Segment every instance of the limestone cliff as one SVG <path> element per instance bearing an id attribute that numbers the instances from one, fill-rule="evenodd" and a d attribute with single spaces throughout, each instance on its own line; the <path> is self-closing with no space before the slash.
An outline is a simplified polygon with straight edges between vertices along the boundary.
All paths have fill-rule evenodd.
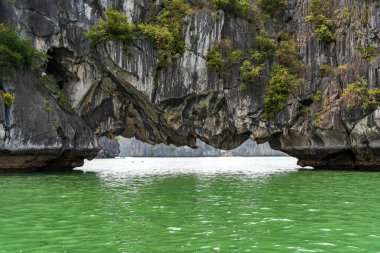
<path id="1" fill-rule="evenodd" d="M 93 47 L 86 34 L 98 20 L 105 17 L 105 10 L 112 8 L 127 15 L 132 23 L 147 23 L 165 7 L 163 1 L 129 0 L 18 0 L 13 3 L 7 0 L 0 0 L 0 22 L 13 22 L 22 36 L 30 38 L 36 47 L 48 53 L 50 59 L 46 67 L 46 74 L 54 76 L 63 90 L 69 94 L 71 104 L 77 115 L 63 110 L 52 101 L 33 73 L 26 71 L 5 84 L 13 93 L 16 101 L 8 113 L 1 107 L 0 114 L 8 114 L 1 122 L 3 132 L 0 144 L 4 154 L 0 163 L 1 168 L 12 167 L 9 157 L 14 156 L 28 157 L 37 154 L 42 157 L 32 156 L 34 167 L 55 166 L 58 161 L 76 160 L 94 156 L 97 151 L 96 135 L 135 137 L 145 142 L 195 146 L 197 138 L 215 147 L 226 149 L 233 149 L 250 138 L 259 142 L 269 141 L 271 146 L 298 158 L 300 164 L 324 168 L 357 168 L 380 169 L 380 112 L 375 88 L 379 86 L 380 60 L 378 56 L 380 24 L 380 9 L 377 1 L 361 0 L 330 0 L 328 11 L 310 8 L 312 0 L 277 1 L 285 4 L 280 12 L 266 13 L 256 12 L 240 15 L 213 8 L 201 1 L 190 1 L 193 11 L 183 19 L 185 51 L 178 59 L 170 59 L 168 67 L 162 68 L 152 39 L 138 39 L 127 45 L 119 41 L 107 42 Z M 241 64 L 225 65 L 223 74 L 210 67 L 208 55 L 225 41 L 230 41 L 229 47 L 234 50 L 240 50 L 245 58 L 260 47 L 258 37 L 266 34 L 280 46 L 283 39 L 279 32 L 285 28 L 294 35 L 299 55 L 298 60 L 304 64 L 297 75 L 303 82 L 287 92 L 284 106 L 280 102 L 273 117 L 268 117 L 265 110 L 273 64 L 282 61 L 277 54 L 263 62 L 259 74 L 247 82 Z M 57 110 L 53 117 L 60 120 L 64 134 L 60 135 L 48 122 L 52 120 L 43 108 L 46 98 Z M 221 48 L 221 55 L 227 59 L 227 49 Z M 24 166 L 28 167 L 29 158 L 25 158 Z M 359 83 L 360 77 L 366 81 Z"/>
<path id="2" fill-rule="evenodd" d="M 103 136 L 100 139 L 99 137 L 99 142 L 101 149 L 98 154 L 97 157 L 98 158 L 114 158 L 119 156 L 120 152 L 120 143 L 119 145 L 118 141 L 109 139 L 107 137 Z"/>
<path id="3" fill-rule="evenodd" d="M 142 142 L 134 138 L 130 139 L 124 138 L 120 138 L 119 142 L 120 146 L 120 153 L 116 156 L 123 157 L 211 157 L 234 156 L 287 156 L 284 153 L 271 149 L 268 143 L 258 145 L 251 140 L 248 140 L 237 148 L 232 150 L 224 150 L 216 149 L 199 140 L 197 142 L 197 149 L 193 149 L 186 146 L 180 147 L 170 146 L 163 144 L 157 144 L 153 145 Z"/>

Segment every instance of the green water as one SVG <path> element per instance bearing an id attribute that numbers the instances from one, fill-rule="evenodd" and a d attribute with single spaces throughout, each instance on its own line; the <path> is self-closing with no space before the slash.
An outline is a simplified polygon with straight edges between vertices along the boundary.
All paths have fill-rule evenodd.
<path id="1" fill-rule="evenodd" d="M 276 173 L 257 177 L 243 174 L 174 174 L 119 177 L 90 173 L 75 173 L 16 175 L 0 175 L 0 252 L 187 252 L 380 252 L 380 173 L 311 171 L 294 172 Z"/>

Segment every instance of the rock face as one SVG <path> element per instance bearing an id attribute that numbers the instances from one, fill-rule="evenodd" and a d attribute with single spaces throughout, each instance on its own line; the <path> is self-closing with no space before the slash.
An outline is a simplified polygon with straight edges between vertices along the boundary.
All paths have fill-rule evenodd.
<path id="1" fill-rule="evenodd" d="M 101 147 L 101 149 L 97 156 L 97 158 L 114 158 L 120 155 L 120 146 L 118 142 L 113 140 L 111 140 L 106 137 L 102 136 L 103 137 L 99 138 L 99 143 Z"/>
<path id="2" fill-rule="evenodd" d="M 375 55 L 370 59 L 363 57 L 357 49 L 371 44 L 376 52 L 380 44 L 380 10 L 375 1 L 359 0 L 334 0 L 328 1 L 334 6 L 335 42 L 325 43 L 319 40 L 311 23 L 305 21 L 311 0 L 290 0 L 283 15 L 276 18 L 277 25 L 272 21 L 265 22 L 265 30 L 270 34 L 276 34 L 276 26 L 293 26 L 302 62 L 306 65 L 301 75 L 304 81 L 289 97 L 284 108 L 273 119 L 263 118 L 264 102 L 268 81 L 268 70 L 246 89 L 241 89 L 241 74 L 238 66 L 229 67 L 227 77 L 222 78 L 207 66 L 206 55 L 222 39 L 231 39 L 233 48 L 244 50 L 254 47 L 258 32 L 248 21 L 228 15 L 222 11 L 213 11 L 206 8 L 200 8 L 187 18 L 185 33 L 186 52 L 166 69 L 159 68 L 153 44 L 149 39 L 139 40 L 129 47 L 126 54 L 122 42 L 112 42 L 95 47 L 91 46 L 85 34 L 108 8 L 114 8 L 130 17 L 130 21 L 135 23 L 147 21 L 151 10 L 160 8 L 162 1 L 130 0 L 64 0 L 60 1 L 40 0 L 17 0 L 15 4 L 10 4 L 8 0 L 0 0 L 0 21 L 14 23 L 22 35 L 31 39 L 37 48 L 49 53 L 50 59 L 47 65 L 47 73 L 53 75 L 68 94 L 76 115 L 61 109 L 49 97 L 32 73 L 24 72 L 5 85 L 15 95 L 15 105 L 9 108 L 0 107 L 0 119 L 2 123 L 0 168 L 18 168 L 51 166 L 76 167 L 84 157 L 91 158 L 97 152 L 96 135 L 135 137 L 148 143 L 162 143 L 195 146 L 197 138 L 217 148 L 232 149 L 250 138 L 259 142 L 269 141 L 271 147 L 299 158 L 299 165 L 331 169 L 380 169 L 380 112 L 376 105 L 367 108 L 347 106 L 347 102 L 342 97 L 343 91 L 361 75 L 368 81 L 368 88 L 378 87 L 380 75 L 380 58 Z M 46 98 L 56 111 L 53 117 L 43 111 Z M 55 119 L 59 120 L 63 130 L 58 133 L 51 123 Z M 334 70 L 322 73 L 321 69 L 326 64 Z M 322 97 L 317 101 L 311 97 L 319 91 Z"/>
<path id="3" fill-rule="evenodd" d="M 49 169 L 56 170 L 64 170 L 83 165 L 83 158 L 93 158 L 97 153 L 97 140 L 90 129 L 79 117 L 75 112 L 60 107 L 46 88 L 40 82 L 33 72 L 27 71 L 20 71 L 12 81 L 4 82 L 3 88 L 7 91 L 12 93 L 16 98 L 12 106 L 8 107 L 0 106 L 0 148 L 1 152 L 0 159 L 0 168 L 6 171 L 39 170 Z"/>
<path id="4" fill-rule="evenodd" d="M 151 145 L 140 141 L 134 138 L 130 139 L 122 138 L 119 142 L 120 146 L 120 154 L 117 156 L 124 157 L 210 157 L 233 156 L 287 156 L 284 153 L 271 149 L 268 143 L 258 145 L 251 140 L 248 140 L 237 148 L 232 150 L 224 150 L 216 149 L 209 145 L 201 141 L 197 140 L 197 149 L 193 149 L 186 146 L 180 147 L 176 147 L 172 145 L 169 146 L 164 144 Z"/>

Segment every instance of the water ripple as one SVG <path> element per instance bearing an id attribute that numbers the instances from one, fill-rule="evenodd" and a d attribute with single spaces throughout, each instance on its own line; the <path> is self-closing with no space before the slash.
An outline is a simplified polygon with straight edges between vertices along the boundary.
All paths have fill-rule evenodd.
<path id="1" fill-rule="evenodd" d="M 83 169 L 85 173 L 70 173 L 19 175 L 4 175 L 0 177 L 1 194 L 0 199 L 0 252 L 174 252 L 356 252 L 376 252 L 380 247 L 380 213 L 378 209 L 380 174 L 319 171 L 298 171 L 293 158 L 255 158 L 159 159 L 131 159 L 106 160 L 87 162 Z"/>

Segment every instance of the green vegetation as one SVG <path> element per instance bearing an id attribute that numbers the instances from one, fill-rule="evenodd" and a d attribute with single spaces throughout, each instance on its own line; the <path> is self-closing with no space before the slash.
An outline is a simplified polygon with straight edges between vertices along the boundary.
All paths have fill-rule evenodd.
<path id="1" fill-rule="evenodd" d="M 267 32 L 263 31 L 261 31 L 259 36 L 256 37 L 256 42 L 255 40 L 256 46 L 256 50 L 252 51 L 252 58 L 255 62 L 260 63 L 262 63 L 274 57 L 276 52 L 277 46 L 277 42 L 275 39 L 271 38 Z"/>
<path id="2" fill-rule="evenodd" d="M 343 77 L 347 72 L 348 70 L 348 66 L 346 65 L 340 65 L 334 69 L 335 74 L 339 77 Z"/>
<path id="3" fill-rule="evenodd" d="M 92 28 L 87 34 L 93 44 L 96 45 L 109 41 L 118 40 L 128 43 L 132 42 L 136 40 L 135 35 L 133 31 L 134 27 L 128 23 L 128 17 L 112 9 L 110 9 L 105 12 L 106 16 L 106 19 L 99 19 L 96 23 Z"/>
<path id="4" fill-rule="evenodd" d="M 222 53 L 218 47 L 215 47 L 210 51 L 206 57 L 207 65 L 210 69 L 214 70 L 218 73 L 220 74 L 224 71 L 224 67 L 226 62 L 227 61 L 223 58 Z"/>
<path id="5" fill-rule="evenodd" d="M 5 1 L 12 5 L 15 5 L 17 1 L 18 0 L 7 0 Z"/>
<path id="6" fill-rule="evenodd" d="M 189 4 L 185 3 L 184 0 L 168 0 L 164 2 L 164 8 L 163 12 L 159 15 L 157 16 L 155 21 L 158 25 L 166 27 L 172 32 L 175 32 L 180 31 L 183 27 L 183 18 L 184 18 L 192 13 L 192 11 Z"/>
<path id="7" fill-rule="evenodd" d="M 53 76 L 51 75 L 45 75 L 39 78 L 39 79 L 42 84 L 50 90 L 53 95 L 56 99 L 59 105 L 63 108 L 70 109 L 71 107 L 69 97 L 60 87 L 56 82 Z"/>
<path id="8" fill-rule="evenodd" d="M 119 141 L 121 140 L 121 136 L 115 136 L 113 139 L 113 140 L 118 142 Z"/>
<path id="9" fill-rule="evenodd" d="M 159 56 L 159 61 L 164 61 L 169 57 L 175 59 L 180 57 L 185 52 L 185 43 L 182 36 L 183 30 L 183 19 L 191 13 L 190 5 L 181 0 L 167 0 L 164 5 L 164 11 L 154 19 L 151 24 L 146 24 L 142 23 L 138 24 L 129 24 L 127 16 L 113 9 L 108 9 L 105 13 L 106 18 L 99 20 L 87 34 L 95 46 L 110 41 L 121 41 L 128 45 L 140 39 L 150 39 L 154 42 L 154 46 Z"/>
<path id="10" fill-rule="evenodd" d="M 235 50 L 234 50 L 229 53 L 228 58 L 227 58 L 229 62 L 236 64 L 240 62 L 243 54 L 243 52 L 239 49 Z"/>
<path id="11" fill-rule="evenodd" d="M 253 83 L 260 74 L 264 69 L 264 64 L 259 64 L 261 65 L 256 66 L 250 61 L 249 60 L 245 60 L 240 68 L 240 70 L 243 80 L 243 87 L 246 87 L 249 83 Z"/>
<path id="12" fill-rule="evenodd" d="M 279 36 L 279 41 L 276 48 L 275 55 L 278 59 L 280 64 L 285 66 L 289 69 L 291 73 L 296 74 L 300 73 L 304 68 L 304 65 L 302 61 L 300 61 L 300 57 L 299 48 L 297 44 L 295 36 L 290 34 L 285 33 L 281 33 Z"/>
<path id="13" fill-rule="evenodd" d="M 265 67 L 265 62 L 272 59 L 276 55 L 277 45 L 278 47 L 277 41 L 269 36 L 269 34 L 264 31 L 260 31 L 260 35 L 258 35 L 255 39 L 256 50 L 251 50 L 248 58 L 243 61 L 240 68 L 240 72 L 242 76 L 242 81 L 241 88 L 244 89 L 250 84 L 254 83 L 258 76 L 264 71 Z"/>
<path id="14" fill-rule="evenodd" d="M 207 64 L 208 68 L 209 68 L 217 72 L 221 78 L 226 78 L 226 73 L 225 69 L 227 69 L 235 65 L 239 65 L 241 61 L 243 56 L 243 52 L 239 49 L 235 50 L 232 49 L 232 44 L 230 40 L 222 40 L 217 43 L 211 50 L 206 57 Z"/>
<path id="15" fill-rule="evenodd" d="M 288 0 L 257 0 L 257 3 L 259 7 L 263 10 L 263 12 L 271 16 L 274 16 L 282 13 L 288 3 Z"/>
<path id="16" fill-rule="evenodd" d="M 157 16 L 155 21 L 158 26 L 167 28 L 172 35 L 173 38 L 168 47 L 164 55 L 174 58 L 178 58 L 184 53 L 185 49 L 185 43 L 183 38 L 184 22 L 184 18 L 192 13 L 192 11 L 189 4 L 185 3 L 184 0 L 168 0 L 164 2 L 164 10 L 161 14 Z"/>
<path id="17" fill-rule="evenodd" d="M 55 130 L 56 130 L 58 135 L 61 135 L 63 133 L 63 129 L 60 123 L 56 118 L 54 121 L 53 119 L 52 125 Z"/>
<path id="18" fill-rule="evenodd" d="M 47 59 L 47 55 L 41 52 L 34 48 L 32 44 L 29 40 L 21 39 L 13 28 L 9 25 L 5 25 L 0 22 L 0 78 L 4 79 L 8 79 L 12 77 L 15 73 L 15 72 L 23 67 L 34 70 L 38 70 L 40 66 L 44 64 Z"/>
<path id="19" fill-rule="evenodd" d="M 209 68 L 218 72 L 220 76 L 225 77 L 225 70 L 234 65 L 240 66 L 240 71 L 242 78 L 241 89 L 245 89 L 250 85 L 254 84 L 259 76 L 264 73 L 267 64 L 270 63 L 270 78 L 264 102 L 265 117 L 270 118 L 274 117 L 278 112 L 284 108 L 286 101 L 291 93 L 295 90 L 302 81 L 298 76 L 304 65 L 299 59 L 299 50 L 294 36 L 286 33 L 280 33 L 279 38 L 271 37 L 266 31 L 260 30 L 260 34 L 255 38 L 255 49 L 250 49 L 243 53 L 241 50 L 232 50 L 231 45 L 225 42 L 213 48 L 206 57 Z M 256 90 L 259 87 L 255 86 Z"/>
<path id="20" fill-rule="evenodd" d="M 229 15 L 234 17 L 247 18 L 252 14 L 252 11 L 249 0 L 211 0 L 214 9 L 219 9 L 224 11 L 226 15 Z"/>
<path id="21" fill-rule="evenodd" d="M 291 73 L 291 72 L 288 68 L 281 65 L 273 65 L 271 73 L 271 78 L 269 82 L 266 95 L 264 101 L 264 110 L 266 118 L 271 118 L 275 117 L 278 112 L 285 107 L 285 104 L 292 90 L 293 90 L 303 81 L 295 75 Z"/>
<path id="22" fill-rule="evenodd" d="M 245 0 L 211 0 L 211 6 L 208 6 L 203 2 L 199 0 L 192 0 L 191 3 L 202 8 L 206 6 L 215 10 L 223 10 L 227 16 L 236 17 L 244 19 L 250 22 L 254 22 L 257 20 L 263 19 L 262 13 L 265 15 L 265 19 L 269 17 L 273 17 L 280 14 L 284 11 L 287 4 L 288 4 L 288 0 L 258 0 L 253 4 L 250 3 L 253 1 Z"/>
<path id="23" fill-rule="evenodd" d="M 332 15 L 330 13 L 332 9 L 331 2 L 328 0 L 312 0 L 308 8 L 309 15 L 306 17 L 306 21 L 313 23 L 314 30 L 317 35 L 318 39 L 326 43 L 330 43 L 336 41 L 336 36 L 334 32 L 334 22 L 328 18 Z"/>
<path id="24" fill-rule="evenodd" d="M 369 44 L 362 47 L 357 48 L 357 51 L 360 53 L 361 57 L 367 60 L 372 60 L 378 56 L 379 54 L 379 52 L 377 48 L 376 44 Z"/>
<path id="25" fill-rule="evenodd" d="M 322 92 L 318 90 L 318 91 L 315 92 L 312 96 L 312 101 L 315 102 L 320 102 L 322 99 Z"/>
<path id="26" fill-rule="evenodd" d="M 48 104 L 46 104 L 43 109 L 43 110 L 49 114 L 53 112 L 53 108 Z"/>
<path id="27" fill-rule="evenodd" d="M 14 102 L 14 96 L 11 94 L 7 92 L 1 92 L 2 100 L 4 105 L 10 107 Z"/>
<path id="28" fill-rule="evenodd" d="M 333 69 L 329 64 L 322 64 L 320 67 L 320 76 L 322 77 L 326 77 L 332 73 Z"/>
<path id="29" fill-rule="evenodd" d="M 348 84 L 348 87 L 343 90 L 343 95 L 342 97 L 348 108 L 351 109 L 357 107 L 361 107 L 362 109 L 366 109 L 372 106 L 380 105 L 380 88 L 368 89 L 368 81 L 363 77 L 359 76 L 355 83 Z"/>
<path id="30" fill-rule="evenodd" d="M 266 118 L 273 118 L 279 111 L 283 109 L 290 93 L 296 89 L 302 81 L 298 76 L 300 72 L 304 67 L 303 63 L 299 59 L 299 51 L 294 36 L 286 33 L 281 33 L 277 40 L 269 37 L 269 36 L 266 32 L 262 32 L 256 39 L 257 49 L 252 52 L 252 60 L 259 64 L 255 67 L 251 64 L 252 68 L 241 68 L 241 72 L 243 77 L 243 82 L 250 82 L 260 74 L 264 69 L 264 63 L 277 57 L 279 64 L 272 64 L 271 67 L 270 79 L 268 85 L 266 95 L 264 99 L 264 114 Z M 245 66 L 250 66 L 247 62 Z"/>

